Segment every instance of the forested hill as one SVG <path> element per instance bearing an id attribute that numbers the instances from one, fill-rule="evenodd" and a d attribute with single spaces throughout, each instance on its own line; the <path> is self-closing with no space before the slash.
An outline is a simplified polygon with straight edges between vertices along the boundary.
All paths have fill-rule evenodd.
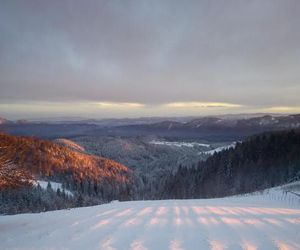
<path id="1" fill-rule="evenodd" d="M 85 154 L 51 142 L 30 137 L 22 137 L 12 136 L 4 134 L 0 134 L 0 157 L 10 165 L 26 171 L 31 174 L 37 179 L 55 180 L 62 183 L 69 189 L 77 191 L 81 193 L 86 193 L 97 196 L 106 200 L 114 199 L 118 196 L 124 195 L 131 181 L 131 171 L 123 165 L 112 160 Z"/>
<path id="2" fill-rule="evenodd" d="M 300 177 L 300 130 L 292 130 L 290 131 L 276 132 L 266 133 L 250 137 L 242 143 L 238 143 L 236 147 L 217 153 L 210 157 L 204 162 L 200 162 L 197 167 L 193 168 L 180 167 L 178 171 L 173 175 L 169 176 L 166 180 L 163 193 L 161 198 L 205 198 L 218 197 L 249 192 L 254 191 L 288 182 Z"/>

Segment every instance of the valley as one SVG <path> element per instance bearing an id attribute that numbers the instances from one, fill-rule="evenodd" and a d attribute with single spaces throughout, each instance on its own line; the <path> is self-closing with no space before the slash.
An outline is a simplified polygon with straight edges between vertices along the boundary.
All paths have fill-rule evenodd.
<path id="1" fill-rule="evenodd" d="M 81 147 L 88 153 L 112 159 L 117 161 L 135 170 L 142 170 L 144 171 L 148 169 L 154 171 L 157 169 L 164 168 L 168 169 L 173 167 L 175 171 L 178 165 L 184 165 L 189 166 L 196 165 L 198 161 L 206 159 L 209 152 L 218 148 L 225 147 L 232 144 L 232 142 L 216 142 L 204 143 L 200 141 L 188 141 L 184 140 L 178 141 L 169 141 L 164 138 L 158 138 L 154 136 L 90 136 L 72 137 L 70 141 L 74 142 Z"/>
<path id="2" fill-rule="evenodd" d="M 0 250 L 300 250 L 300 14 L 300 0 L 238 0 L 214 1 L 206 0 L 174 1 L 170 0 L 130 1 L 97 0 L 73 1 L 0 0 Z"/>
<path id="3" fill-rule="evenodd" d="M 49 197 L 56 197 L 58 204 L 54 208 L 61 208 L 101 204 L 116 199 L 127 200 L 201 198 L 214 198 L 254 191 L 297 180 L 299 173 L 299 150 L 300 132 L 298 128 L 298 115 L 290 116 L 264 116 L 253 118 L 227 118 L 209 117 L 188 121 L 165 121 L 157 123 L 136 124 L 120 126 L 118 121 L 114 120 L 115 124 L 108 127 L 103 127 L 96 124 L 84 123 L 16 123 L 3 119 L 3 123 L 0 128 L 4 133 L 0 135 L 1 154 L 11 165 L 25 170 L 35 179 L 40 181 L 61 183 L 61 187 L 58 193 L 65 191 L 62 197 L 47 190 L 41 190 L 39 186 L 32 189 L 35 199 L 40 200 L 42 196 Z M 15 213 L 19 211 L 31 211 L 52 210 L 47 199 L 42 201 L 39 208 L 35 209 L 30 203 L 22 210 L 23 202 L 16 210 L 17 200 L 3 192 L 3 200 L 10 205 L 0 207 L 2 213 Z M 248 135 L 249 130 L 239 129 L 237 124 L 247 124 L 251 131 L 260 126 L 271 131 Z M 80 128 L 94 128 L 76 134 L 76 129 L 72 130 L 73 126 Z M 23 191 L 18 194 L 23 200 L 28 200 L 28 193 Z M 160 134 L 162 128 L 169 132 L 175 132 L 172 136 Z M 243 135 L 240 141 L 240 137 L 232 134 L 232 130 L 237 130 Z M 74 194 L 71 199 L 65 196 L 67 190 Z M 193 137 L 189 134 L 191 130 L 198 135 Z M 133 130 L 138 127 L 147 132 L 140 134 L 141 129 Z M 126 130 L 133 132 L 121 135 Z M 189 136 L 181 137 L 182 132 Z M 8 130 L 13 128 L 20 128 L 17 130 Z M 220 139 L 215 139 L 221 133 Z M 35 137 L 29 136 L 32 132 Z M 206 131 L 205 136 L 200 136 Z M 71 137 L 70 132 L 75 132 Z M 235 140 L 224 140 L 230 138 Z M 177 133 L 179 128 L 181 132 Z"/>

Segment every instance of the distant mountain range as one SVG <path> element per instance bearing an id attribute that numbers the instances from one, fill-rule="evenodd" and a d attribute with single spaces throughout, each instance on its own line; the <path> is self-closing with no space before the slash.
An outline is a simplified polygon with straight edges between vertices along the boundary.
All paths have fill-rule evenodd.
<path id="1" fill-rule="evenodd" d="M 165 137 L 195 138 L 207 140 L 240 140 L 250 135 L 267 131 L 281 130 L 297 128 L 300 128 L 300 114 L 295 115 L 287 115 L 283 116 L 269 115 L 247 118 L 222 117 L 205 117 L 196 119 L 186 122 L 179 122 L 170 120 L 152 124 L 134 125 L 123 126 L 110 130 L 116 132 L 123 133 L 141 135 L 153 134 Z"/>
<path id="2" fill-rule="evenodd" d="M 234 120 L 254 118 L 270 115 L 274 117 L 282 116 L 278 114 L 254 113 L 248 114 L 229 114 L 210 116 L 194 116 L 172 117 L 150 117 L 128 118 L 111 118 L 97 119 L 93 118 L 71 117 L 65 117 L 47 118 L 25 119 L 21 119 L 12 121 L 5 118 L 0 117 L 0 125 L 2 120 L 3 123 L 10 124 L 14 123 L 15 124 L 86 124 L 97 125 L 103 127 L 134 125 L 151 124 L 158 123 L 166 121 L 170 121 L 183 123 L 192 121 L 193 120 L 201 119 L 211 117 L 230 120 Z"/>
<path id="3" fill-rule="evenodd" d="M 277 129 L 281 129 L 300 128 L 300 114 L 295 115 L 279 116 L 268 115 L 257 117 L 240 119 L 223 117 L 225 118 L 215 117 L 205 117 L 196 119 L 186 122 L 181 122 L 169 120 L 158 123 L 142 125 L 146 127 L 159 128 L 164 128 L 169 130 L 176 129 L 197 129 L 195 130 L 206 128 L 256 128 Z"/>
<path id="4" fill-rule="evenodd" d="M 12 121 L 10 121 L 4 118 L 0 117 L 0 125 L 12 123 Z"/>
<path id="5" fill-rule="evenodd" d="M 120 126 L 127 125 L 150 124 L 161 122 L 166 120 L 166 117 L 151 117 L 129 118 L 115 118 L 99 119 L 95 119 L 89 118 L 91 119 L 76 117 L 64 117 L 52 118 L 30 119 L 28 120 L 24 119 L 13 121 L 5 119 L 0 117 L 0 125 L 2 119 L 4 124 L 42 124 L 84 124 L 95 125 L 103 127 Z M 173 121 L 184 122 L 189 121 L 197 117 L 187 116 L 189 117 L 173 117 L 167 118 Z"/>
<path id="6" fill-rule="evenodd" d="M 30 122 L 23 120 L 15 122 L 11 122 L 2 118 L 0 125 L 0 131 L 11 134 L 18 135 L 38 136 L 44 138 L 56 138 L 63 137 L 65 138 L 84 135 L 99 135 L 138 136 L 153 135 L 172 138 L 195 139 L 226 141 L 239 140 L 253 134 L 267 131 L 291 129 L 300 127 L 300 114 L 290 115 L 281 115 L 249 114 L 244 115 L 234 115 L 212 116 L 197 118 L 172 118 L 168 119 L 164 118 L 148 118 L 126 119 L 87 120 L 75 121 L 53 122 Z"/>

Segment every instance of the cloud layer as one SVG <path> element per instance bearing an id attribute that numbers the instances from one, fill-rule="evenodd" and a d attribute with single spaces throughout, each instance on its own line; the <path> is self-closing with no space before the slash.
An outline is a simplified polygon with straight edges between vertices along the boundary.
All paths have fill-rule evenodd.
<path id="1" fill-rule="evenodd" d="M 67 107 L 72 103 L 76 106 L 66 109 L 70 114 L 76 113 L 77 104 L 103 103 L 109 111 L 115 105 L 128 108 L 128 115 L 152 115 L 169 112 L 183 116 L 182 107 L 193 112 L 209 113 L 218 108 L 232 109 L 236 111 L 273 109 L 283 107 L 295 109 L 300 106 L 300 1 L 294 0 L 212 1 L 208 0 L 198 1 L 98 1 L 0 1 L 0 104 L 0 112 L 7 112 L 18 106 L 30 105 L 33 111 L 35 103 L 48 103 L 49 111 L 59 103 L 64 103 Z M 221 104 L 212 108 L 208 103 Z M 99 116 L 106 115 L 100 112 Z M 125 109 L 122 114 L 126 116 Z"/>

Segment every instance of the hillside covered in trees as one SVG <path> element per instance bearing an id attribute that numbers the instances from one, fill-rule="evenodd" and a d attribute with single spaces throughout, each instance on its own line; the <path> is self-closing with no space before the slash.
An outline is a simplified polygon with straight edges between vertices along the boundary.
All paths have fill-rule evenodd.
<path id="1" fill-rule="evenodd" d="M 250 137 L 242 143 L 237 143 L 236 147 L 232 148 L 216 153 L 205 161 L 199 163 L 197 167 L 189 168 L 180 166 L 176 173 L 167 177 L 166 178 L 159 198 L 204 198 L 221 197 L 229 195 L 240 194 L 259 190 L 292 181 L 300 178 L 300 130 L 291 130 L 289 131 L 275 132 L 265 133 Z"/>
<path id="2" fill-rule="evenodd" d="M 200 198 L 209 198 L 246 193 L 263 189 L 300 179 L 300 130 L 291 130 L 289 131 L 263 133 L 250 137 L 233 148 L 217 152 L 204 161 L 200 161 L 197 166 L 191 167 L 179 166 L 159 177 L 150 179 L 138 174 L 119 163 L 104 158 L 86 154 L 52 142 L 29 137 L 16 137 L 0 133 L 0 213 L 11 213 L 41 211 L 80 206 L 100 204 L 114 200 L 167 199 Z M 61 188 L 56 190 L 51 189 L 51 184 L 45 189 L 36 184 L 38 180 L 57 182 L 61 184 Z M 67 192 L 72 192 L 71 197 Z"/>
<path id="3" fill-rule="evenodd" d="M 21 195 L 19 199 L 29 199 L 27 196 L 31 196 L 31 200 L 36 192 L 35 180 L 55 181 L 61 183 L 64 189 L 71 190 L 75 195 L 68 198 L 76 205 L 87 205 L 103 203 L 115 199 L 131 199 L 132 172 L 128 168 L 121 164 L 105 158 L 93 156 L 78 152 L 52 142 L 29 137 L 17 137 L 4 134 L 0 134 L 0 184 L 2 204 L 9 208 L 9 203 L 17 201 L 16 196 Z"/>

